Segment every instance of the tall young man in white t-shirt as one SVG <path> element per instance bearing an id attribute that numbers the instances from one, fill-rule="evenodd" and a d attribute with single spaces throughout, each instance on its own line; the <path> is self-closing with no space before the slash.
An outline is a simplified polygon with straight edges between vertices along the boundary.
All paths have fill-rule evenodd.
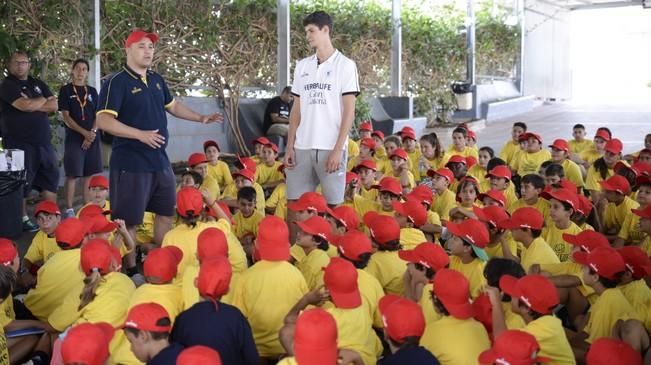
<path id="1" fill-rule="evenodd" d="M 330 205 L 338 205 L 344 202 L 346 155 L 348 134 L 354 120 L 355 98 L 360 92 L 356 64 L 333 47 L 331 40 L 332 18 L 321 10 L 307 16 L 303 22 L 309 45 L 316 50 L 316 54 L 298 61 L 295 69 L 292 90 L 295 100 L 290 114 L 288 138 L 285 159 L 287 182 L 287 200 L 297 200 L 303 192 L 314 191 L 320 182 L 322 189 L 322 193 Z"/>

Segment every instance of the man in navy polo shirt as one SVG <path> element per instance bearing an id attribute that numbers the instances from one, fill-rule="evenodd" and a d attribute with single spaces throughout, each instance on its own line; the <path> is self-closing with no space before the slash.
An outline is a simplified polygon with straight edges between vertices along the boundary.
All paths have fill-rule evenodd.
<path id="1" fill-rule="evenodd" d="M 40 191 L 45 199 L 55 201 L 59 182 L 59 170 L 58 163 L 54 149 L 51 143 L 51 133 L 48 114 L 57 111 L 57 101 L 47 85 L 42 81 L 29 76 L 30 62 L 27 53 L 18 51 L 11 56 L 8 65 L 8 75 L 0 85 L 0 108 L 2 112 L 1 124 L 4 149 L 19 149 L 24 151 L 27 182 L 24 192 L 26 198 L 31 191 L 32 187 Z M 38 231 L 38 226 L 31 222 L 26 213 L 26 205 L 24 199 L 23 208 L 23 231 Z"/>
<path id="2" fill-rule="evenodd" d="M 222 114 L 203 115 L 196 113 L 172 97 L 163 78 L 148 68 L 153 64 L 154 46 L 158 39 L 158 35 L 135 29 L 127 38 L 125 44 L 127 60 L 124 68 L 108 77 L 101 88 L 98 105 L 97 118 L 98 127 L 114 136 L 110 166 L 110 197 L 112 212 L 112 217 L 125 220 L 131 235 L 135 238 L 135 227 L 142 223 L 144 211 L 155 213 L 154 236 L 155 243 L 160 245 L 165 234 L 172 226 L 176 195 L 175 178 L 166 151 L 168 135 L 166 111 L 178 118 L 204 123 L 223 121 Z"/>

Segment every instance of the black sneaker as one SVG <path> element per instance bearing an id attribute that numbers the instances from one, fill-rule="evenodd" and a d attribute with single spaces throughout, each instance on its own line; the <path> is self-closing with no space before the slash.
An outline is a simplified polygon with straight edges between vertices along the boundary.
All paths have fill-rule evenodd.
<path id="1" fill-rule="evenodd" d="M 22 222 L 22 228 L 23 232 L 36 232 L 39 230 L 39 226 L 35 224 L 29 219 L 27 220 Z"/>

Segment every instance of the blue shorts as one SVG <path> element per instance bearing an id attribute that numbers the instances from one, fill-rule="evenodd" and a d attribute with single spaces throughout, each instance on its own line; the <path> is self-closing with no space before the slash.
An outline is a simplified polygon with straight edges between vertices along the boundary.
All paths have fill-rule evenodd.
<path id="1" fill-rule="evenodd" d="M 79 142 L 75 140 L 66 140 L 64 154 L 64 169 L 66 177 L 88 177 L 103 171 L 100 140 L 98 137 L 86 151 L 80 147 L 83 141 Z"/>
<path id="2" fill-rule="evenodd" d="M 121 170 L 111 170 L 109 178 L 110 186 L 109 192 L 113 219 L 123 219 L 127 225 L 132 226 L 142 224 L 145 210 L 158 215 L 170 217 L 174 216 L 176 200 L 176 180 L 170 164 L 165 170 L 150 172 L 132 172 Z"/>
<path id="3" fill-rule="evenodd" d="M 3 144 L 6 149 L 19 149 L 24 151 L 25 159 L 25 166 L 27 182 L 24 192 L 26 198 L 31 192 L 32 188 L 41 191 L 57 192 L 59 184 L 59 165 L 57 156 L 52 144 L 42 145 L 33 145 L 17 141 L 13 141 L 9 138 L 5 137 Z"/>

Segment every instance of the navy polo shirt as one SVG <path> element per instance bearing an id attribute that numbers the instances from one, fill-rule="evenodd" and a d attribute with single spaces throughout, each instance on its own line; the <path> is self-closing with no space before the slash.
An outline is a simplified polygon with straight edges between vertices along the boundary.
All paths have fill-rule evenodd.
<path id="1" fill-rule="evenodd" d="M 21 80 L 10 74 L 4 79 L 0 85 L 0 117 L 2 133 L 4 138 L 14 143 L 18 142 L 38 146 L 46 146 L 51 144 L 51 134 L 48 114 L 44 112 L 24 112 L 11 106 L 15 101 L 22 97 L 21 92 L 30 98 L 43 97 L 47 98 L 53 96 L 48 86 L 40 80 L 30 77 L 25 80 Z"/>
<path id="2" fill-rule="evenodd" d="M 389 355 L 378 361 L 377 365 L 403 365 L 408 364 L 431 365 L 440 365 L 439 361 L 426 349 L 420 346 L 416 347 L 410 347 L 398 350 L 396 353 Z"/>
<path id="3" fill-rule="evenodd" d="M 69 112 L 70 116 L 78 125 L 87 130 L 91 130 L 94 124 L 96 117 L 96 108 L 98 100 L 98 95 L 96 89 L 90 86 L 74 86 L 71 82 L 61 87 L 59 91 L 58 102 L 59 110 Z M 82 135 L 71 129 L 66 127 L 66 142 L 71 143 L 78 143 L 80 146 L 84 139 Z"/>
<path id="4" fill-rule="evenodd" d="M 158 133 L 165 137 L 165 144 L 156 150 L 137 140 L 133 139 L 114 137 L 112 145 L 112 154 L 110 162 L 111 170 L 135 172 L 150 172 L 159 171 L 169 167 L 170 163 L 165 150 L 169 137 L 166 110 L 174 101 L 162 76 L 152 71 L 147 71 L 145 75 L 140 75 L 125 65 L 122 70 L 111 75 L 103 84 L 100 92 L 97 113 L 110 113 L 123 124 L 142 130 L 158 130 Z"/>
<path id="5" fill-rule="evenodd" d="M 223 364 L 258 365 L 259 357 L 249 323 L 241 312 L 236 307 L 220 302 L 217 307 L 212 302 L 201 301 L 177 316 L 171 334 L 171 341 L 176 342 L 186 347 L 201 345 L 218 350 Z"/>
<path id="6" fill-rule="evenodd" d="M 148 361 L 146 365 L 176 365 L 177 358 L 184 349 L 180 344 L 176 343 L 171 343 L 170 345 L 162 350 L 155 356 Z"/>

